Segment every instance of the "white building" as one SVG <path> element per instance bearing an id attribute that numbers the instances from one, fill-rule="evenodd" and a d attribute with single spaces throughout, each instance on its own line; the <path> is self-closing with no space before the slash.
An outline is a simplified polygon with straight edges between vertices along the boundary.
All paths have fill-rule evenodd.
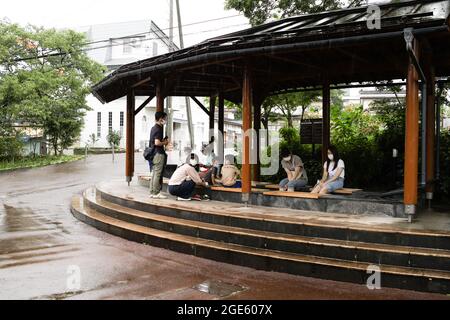
<path id="1" fill-rule="evenodd" d="M 107 67 L 109 71 L 114 71 L 122 65 L 164 54 L 169 52 L 170 41 L 168 36 L 152 21 L 137 21 L 96 25 L 85 27 L 78 30 L 85 33 L 91 45 L 87 53 L 94 60 Z M 79 146 L 83 147 L 91 140 L 90 136 L 94 133 L 98 140 L 93 147 L 109 147 L 106 138 L 111 130 L 118 131 L 122 134 L 121 147 L 125 147 L 126 119 L 126 101 L 125 97 L 104 105 L 91 94 L 87 99 L 88 104 L 92 110 L 87 113 L 84 126 L 80 138 Z M 172 100 L 173 116 L 173 131 L 172 140 L 175 147 L 169 154 L 168 164 L 178 164 L 185 156 L 185 148 L 189 146 L 189 137 L 185 98 L 175 96 Z M 154 116 L 156 109 L 156 98 L 135 117 L 135 149 L 142 150 L 148 145 L 150 131 L 154 123 Z M 192 101 L 192 108 L 195 149 L 197 153 L 202 144 L 207 142 L 209 131 L 209 117 Z M 226 122 L 229 133 L 240 131 L 240 123 Z M 144 102 L 147 97 L 136 97 L 136 108 Z"/>

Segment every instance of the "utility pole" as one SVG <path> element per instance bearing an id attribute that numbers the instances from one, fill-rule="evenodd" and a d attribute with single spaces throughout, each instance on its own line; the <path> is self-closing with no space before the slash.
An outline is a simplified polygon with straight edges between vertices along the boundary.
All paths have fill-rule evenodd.
<path id="1" fill-rule="evenodd" d="M 194 132 L 193 128 L 192 117 L 190 99 L 189 97 L 186 97 L 186 110 L 187 114 L 188 126 L 190 141 L 190 145 L 191 149 L 193 149 L 195 144 L 194 137 Z M 179 2 L 179 0 L 176 0 L 177 12 L 178 23 L 179 37 L 180 45 L 180 49 L 184 49 L 184 44 L 182 27 L 181 18 L 181 12 Z"/>
<path id="2" fill-rule="evenodd" d="M 170 95 L 167 99 L 167 109 L 166 113 L 168 114 L 168 122 L 166 131 L 166 135 L 169 137 L 169 141 L 171 141 L 173 134 L 173 100 L 171 96 Z M 170 0 L 170 7 L 169 28 L 169 52 L 174 52 L 173 35 L 173 0 Z"/>

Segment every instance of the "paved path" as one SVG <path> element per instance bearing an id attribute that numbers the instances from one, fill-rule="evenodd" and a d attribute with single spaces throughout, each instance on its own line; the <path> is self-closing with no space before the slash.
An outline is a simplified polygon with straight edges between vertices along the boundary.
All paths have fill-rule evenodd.
<path id="1" fill-rule="evenodd" d="M 113 165 L 110 155 L 90 156 L 88 160 L 36 169 L 32 169 L 0 174 L 0 299 L 215 299 L 222 298 L 255 299 L 413 299 L 447 298 L 443 296 L 393 289 L 370 291 L 364 286 L 261 271 L 220 263 L 130 242 L 99 231 L 76 220 L 70 213 L 69 207 L 71 196 L 98 182 L 113 179 L 124 179 L 124 155 L 119 155 Z M 136 173 L 145 172 L 148 168 L 141 155 L 136 154 Z M 211 293 L 205 293 L 193 288 L 204 282 L 210 283 Z M 71 280 L 80 271 L 80 288 L 73 288 Z M 234 295 L 228 295 L 236 290 Z"/>

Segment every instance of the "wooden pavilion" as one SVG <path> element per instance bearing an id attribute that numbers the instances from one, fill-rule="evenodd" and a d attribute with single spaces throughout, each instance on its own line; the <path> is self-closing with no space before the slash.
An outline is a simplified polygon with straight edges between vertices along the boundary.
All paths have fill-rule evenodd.
<path id="1" fill-rule="evenodd" d="M 127 138 L 126 173 L 127 181 L 131 181 L 134 174 L 134 117 L 156 96 L 157 111 L 164 110 L 164 98 L 171 96 L 191 97 L 210 117 L 210 129 L 214 128 L 216 101 L 219 112 L 218 130 L 223 134 L 224 124 L 224 99 L 243 105 L 243 132 L 252 128 L 259 132 L 261 121 L 261 105 L 266 97 L 280 93 L 307 90 L 323 90 L 323 127 L 322 142 L 324 159 L 330 140 L 330 89 L 354 86 L 375 86 L 384 81 L 395 80 L 406 81 L 407 93 L 404 176 L 404 202 L 406 211 L 410 216 L 415 213 L 418 202 L 419 179 L 426 188 L 427 196 L 432 199 L 435 178 L 436 148 L 436 132 L 439 128 L 439 103 L 435 97 L 435 88 L 440 78 L 450 76 L 450 34 L 449 29 L 450 1 L 437 0 L 405 1 L 380 5 L 380 29 L 369 23 L 375 18 L 368 7 L 350 8 L 326 12 L 291 17 L 211 39 L 185 49 L 122 66 L 93 87 L 93 94 L 105 104 L 127 95 Z M 251 180 L 259 180 L 259 164 L 254 165 L 253 176 L 250 161 L 250 140 L 246 137 L 243 142 L 242 189 L 243 199 L 248 198 L 251 191 Z M 420 123 L 422 123 L 422 174 L 419 178 L 419 147 Z M 145 103 L 136 109 L 135 96 L 149 96 Z M 209 110 L 195 97 L 210 97 Z M 419 99 L 419 87 L 422 93 L 422 104 Z"/>

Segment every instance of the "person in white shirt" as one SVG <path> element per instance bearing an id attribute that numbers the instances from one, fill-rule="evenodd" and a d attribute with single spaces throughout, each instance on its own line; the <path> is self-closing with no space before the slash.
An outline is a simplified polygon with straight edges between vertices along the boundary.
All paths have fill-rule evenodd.
<path id="1" fill-rule="evenodd" d="M 330 145 L 328 149 L 328 158 L 324 165 L 323 177 L 316 185 L 311 192 L 317 194 L 324 194 L 331 193 L 339 189 L 343 189 L 345 178 L 345 166 L 344 161 L 340 158 L 336 147 L 331 145 Z"/>
<path id="2" fill-rule="evenodd" d="M 169 184 L 168 190 L 171 195 L 176 196 L 179 201 L 190 201 L 191 199 L 198 200 L 202 200 L 200 196 L 197 195 L 193 197 L 195 190 L 196 185 L 208 186 L 208 184 L 202 180 L 195 168 L 198 163 L 198 156 L 196 159 L 196 155 L 192 154 L 191 156 L 190 163 L 186 163 L 177 168 L 170 179 Z"/>

